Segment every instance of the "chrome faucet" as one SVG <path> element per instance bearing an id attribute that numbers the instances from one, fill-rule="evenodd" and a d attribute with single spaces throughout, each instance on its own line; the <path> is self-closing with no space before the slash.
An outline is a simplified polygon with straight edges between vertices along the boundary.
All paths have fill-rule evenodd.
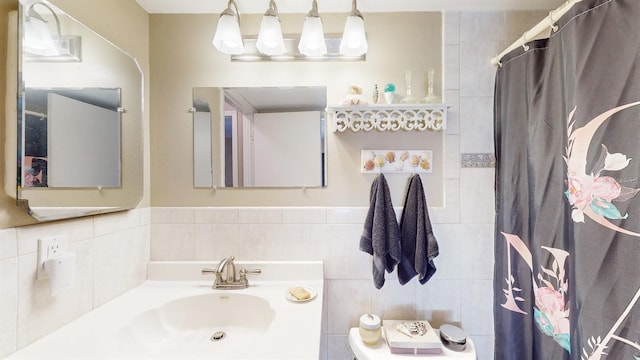
<path id="1" fill-rule="evenodd" d="M 232 256 L 221 260 L 215 270 L 206 268 L 201 270 L 203 275 L 211 274 L 215 274 L 215 280 L 212 286 L 213 289 L 243 289 L 249 287 L 249 283 L 246 276 L 248 274 L 257 274 L 261 273 L 261 269 L 255 269 L 249 270 L 242 268 L 239 272 L 239 278 L 236 277 L 235 262 L 234 264 L 235 257 Z"/>
<path id="2" fill-rule="evenodd" d="M 234 256 L 231 256 L 220 261 L 215 272 L 216 278 L 216 282 L 222 283 L 223 281 L 229 283 L 236 283 L 236 274 L 234 260 Z M 227 275 L 223 279 L 223 274 Z"/>

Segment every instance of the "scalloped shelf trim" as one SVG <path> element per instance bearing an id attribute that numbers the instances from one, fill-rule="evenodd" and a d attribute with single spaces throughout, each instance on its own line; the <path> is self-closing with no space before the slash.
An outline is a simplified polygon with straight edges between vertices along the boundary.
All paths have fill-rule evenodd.
<path id="1" fill-rule="evenodd" d="M 383 131 L 396 131 L 400 130 L 411 131 L 441 131 L 446 129 L 447 107 L 445 104 L 395 104 L 393 105 L 359 106 L 343 106 L 331 107 L 330 110 L 333 118 L 334 132 L 343 132 L 350 130 L 354 132 L 363 131 L 367 132 L 372 130 Z"/>

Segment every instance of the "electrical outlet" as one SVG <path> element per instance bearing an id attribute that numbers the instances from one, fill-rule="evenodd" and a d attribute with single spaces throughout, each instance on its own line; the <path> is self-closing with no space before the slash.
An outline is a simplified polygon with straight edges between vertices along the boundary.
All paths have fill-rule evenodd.
<path id="1" fill-rule="evenodd" d="M 67 252 L 68 242 L 68 237 L 65 235 L 60 235 L 58 236 L 38 239 L 38 258 L 37 279 L 42 279 L 48 277 L 47 273 L 44 270 L 44 262 L 49 259 L 63 254 Z"/>

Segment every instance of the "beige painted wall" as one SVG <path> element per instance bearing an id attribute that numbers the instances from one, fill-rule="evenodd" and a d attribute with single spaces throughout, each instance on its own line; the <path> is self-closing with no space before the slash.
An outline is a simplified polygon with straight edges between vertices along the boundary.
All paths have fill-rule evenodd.
<path id="1" fill-rule="evenodd" d="M 371 99 L 374 83 L 382 89 L 387 82 L 396 83 L 399 92 L 404 93 L 404 76 L 406 69 L 413 72 L 413 93 L 421 98 L 426 92 L 425 78 L 428 67 L 434 67 L 437 71 L 436 93 L 441 94 L 442 44 L 441 13 L 394 13 L 390 14 L 364 14 L 370 49 L 365 62 L 290 62 L 232 63 L 228 56 L 217 52 L 211 44 L 217 21 L 217 15 L 177 15 L 155 14 L 150 16 L 150 51 L 153 91 L 151 95 L 151 147 L 152 206 L 368 206 L 370 185 L 375 175 L 360 173 L 360 149 L 434 149 L 434 173 L 422 176 L 430 206 L 442 206 L 443 161 L 442 157 L 443 133 L 426 132 L 420 133 L 401 132 L 391 133 L 328 133 L 328 187 L 324 189 L 218 189 L 193 189 L 192 116 L 187 110 L 192 106 L 192 87 L 217 86 L 327 85 L 329 106 L 339 104 L 351 84 L 362 86 L 366 99 Z M 394 203 L 397 207 L 402 204 L 407 174 L 388 174 L 388 179 Z M 326 33 L 341 34 L 345 18 L 345 14 L 322 14 Z M 282 16 L 283 33 L 299 33 L 304 16 L 300 14 L 287 14 Z M 244 36 L 254 36 L 258 32 L 260 15 L 244 15 L 242 19 Z"/>
<path id="2" fill-rule="evenodd" d="M 51 2 L 78 20 L 91 28 L 136 58 L 139 63 L 144 75 L 144 101 L 145 107 L 149 105 L 149 74 L 149 54 L 148 50 L 149 32 L 149 15 L 132 0 L 112 0 L 108 1 L 94 0 L 52 0 Z M 32 223 L 31 219 L 15 207 L 14 200 L 2 193 L 0 197 L 0 229 Z M 143 129 L 144 139 L 140 147 L 145 150 L 144 159 L 144 195 L 139 207 L 148 207 L 150 203 L 150 180 L 149 136 L 149 109 L 145 108 L 143 119 Z M 17 0 L 0 0 L 0 17 L 5 18 L 8 10 L 17 9 Z M 4 69 L 6 64 L 6 51 L 0 51 L 0 79 L 2 84 L 6 82 Z M 5 106 L 16 106 L 10 103 L 5 103 L 5 87 L 0 85 L 0 113 L 4 119 Z M 6 28 L 4 20 L 0 30 L 0 48 L 6 48 Z M 0 154 L 1 158 L 5 159 L 3 146 Z M 4 173 L 0 178 L 4 186 Z"/>

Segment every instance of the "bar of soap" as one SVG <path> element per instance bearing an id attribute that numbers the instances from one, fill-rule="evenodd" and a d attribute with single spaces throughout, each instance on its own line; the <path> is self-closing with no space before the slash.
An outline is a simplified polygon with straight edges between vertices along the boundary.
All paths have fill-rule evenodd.
<path id="1" fill-rule="evenodd" d="M 289 289 L 289 293 L 298 300 L 301 300 L 299 301 L 310 299 L 311 295 L 307 290 L 301 287 L 294 287 Z"/>

